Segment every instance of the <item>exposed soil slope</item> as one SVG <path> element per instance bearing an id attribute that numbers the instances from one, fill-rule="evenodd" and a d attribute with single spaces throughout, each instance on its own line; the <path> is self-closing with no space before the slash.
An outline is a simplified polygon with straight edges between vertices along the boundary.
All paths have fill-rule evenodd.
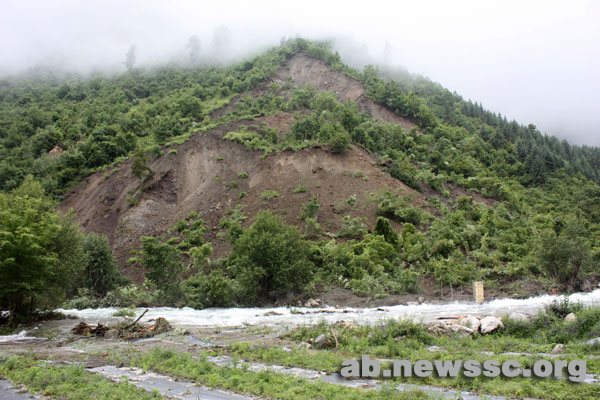
<path id="1" fill-rule="evenodd" d="M 338 99 L 343 102 L 350 101 L 356 102 L 360 110 L 368 113 L 374 118 L 388 122 L 398 124 L 408 131 L 416 126 L 413 122 L 399 116 L 388 109 L 374 102 L 367 97 L 365 89 L 361 82 L 342 73 L 332 70 L 324 61 L 299 53 L 289 60 L 287 67 L 281 70 L 274 79 L 275 82 L 280 81 L 287 82 L 291 79 L 292 85 L 298 87 L 309 85 L 318 91 L 329 91 L 337 95 Z"/>
<path id="2" fill-rule="evenodd" d="M 174 147 L 178 154 L 166 154 L 148 163 L 155 175 L 145 184 L 150 187 L 141 196 L 137 205 L 129 206 L 128 199 L 141 183 L 131 173 L 131 160 L 126 161 L 111 173 L 98 172 L 88 177 L 82 185 L 62 202 L 59 208 L 63 210 L 74 209 L 82 226 L 88 231 L 100 232 L 108 236 L 121 266 L 125 266 L 130 250 L 139 246 L 139 237 L 162 234 L 192 211 L 201 212 L 210 229 L 206 235 L 215 248 L 214 257 L 225 256 L 230 245 L 216 237 L 218 223 L 228 208 L 240 204 L 247 205 L 243 212 L 253 217 L 259 209 L 272 209 L 283 216 L 287 223 L 303 226 L 298 217 L 303 207 L 313 196 L 317 196 L 321 207 L 317 215 L 325 231 L 335 232 L 341 228 L 344 215 L 365 216 L 370 226 L 374 225 L 376 204 L 368 195 L 391 189 L 414 195 L 414 201 L 420 203 L 425 199 L 421 195 L 384 173 L 368 153 L 357 146 L 343 155 L 334 155 L 322 148 L 274 154 L 261 160 L 262 152 L 250 152 L 242 145 L 223 140 L 222 135 L 243 125 L 255 125 L 261 122 L 283 129 L 293 121 L 289 113 L 228 124 L 208 132 L 195 134 L 187 143 Z M 335 213 L 334 206 L 351 196 L 356 195 L 358 203 L 340 214 Z M 268 200 L 260 199 L 261 192 L 275 190 L 281 196 Z M 301 184 L 308 188 L 305 193 L 291 193 Z M 243 171 L 249 175 L 247 179 L 237 178 Z M 240 200 L 240 192 L 246 192 L 248 196 Z M 134 271 L 127 271 L 132 276 L 140 275 Z M 237 189 L 231 186 L 234 181 L 238 183 Z"/>

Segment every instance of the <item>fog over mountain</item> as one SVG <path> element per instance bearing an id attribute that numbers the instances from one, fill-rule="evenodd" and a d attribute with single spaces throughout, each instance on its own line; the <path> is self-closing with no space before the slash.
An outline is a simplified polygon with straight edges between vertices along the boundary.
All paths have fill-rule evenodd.
<path id="1" fill-rule="evenodd" d="M 4 77 L 38 68 L 48 68 L 86 73 L 94 71 L 124 71 L 125 54 L 135 44 L 137 51 L 137 66 L 146 66 L 184 59 L 189 38 L 197 34 L 201 44 L 200 59 L 226 61 L 246 56 L 278 43 L 282 37 L 301 36 L 313 39 L 332 39 L 345 61 L 355 66 L 371 63 L 405 67 L 408 71 L 424 75 L 467 98 L 481 103 L 487 108 L 525 124 L 534 123 L 542 131 L 579 144 L 600 145 L 600 51 L 600 3 L 589 1 L 489 1 L 420 1 L 368 1 L 306 1 L 294 3 L 270 1 L 228 1 L 212 2 L 184 1 L 91 1 L 57 0 L 5 1 L 0 6 L 0 76 Z"/>

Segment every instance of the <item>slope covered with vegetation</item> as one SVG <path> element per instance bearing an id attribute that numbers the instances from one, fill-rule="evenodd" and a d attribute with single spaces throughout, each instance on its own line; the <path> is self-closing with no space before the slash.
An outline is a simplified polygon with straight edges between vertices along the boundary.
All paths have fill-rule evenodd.
<path id="1" fill-rule="evenodd" d="M 423 78 L 369 67 L 359 72 L 348 67 L 324 45 L 295 39 L 254 58 L 230 67 L 166 67 L 155 70 L 133 70 L 117 77 L 61 78 L 50 76 L 0 81 L 0 236 L 0 275 L 0 307 L 18 312 L 52 306 L 78 290 L 80 295 L 71 305 L 187 304 L 196 307 L 254 304 L 279 298 L 284 294 L 311 295 L 323 287 L 342 286 L 361 296 L 378 299 L 395 293 L 418 292 L 433 281 L 440 292 L 481 279 L 506 294 L 519 293 L 521 283 L 534 280 L 544 289 L 578 290 L 592 286 L 599 258 L 600 196 L 598 169 L 600 149 L 574 146 L 543 135 L 532 125 L 524 126 L 487 111 Z M 194 210 L 158 234 L 138 239 L 128 265 L 145 271 L 145 286 L 123 285 L 102 237 L 87 238 L 69 221 L 69 229 L 76 237 L 60 248 L 48 235 L 60 233 L 60 219 L 45 204 L 59 201 L 87 176 L 111 175 L 124 168 L 109 184 L 131 186 L 125 208 L 140 210 L 140 201 L 160 187 L 155 173 L 171 156 L 204 142 L 198 131 L 269 158 L 288 152 L 309 151 L 343 157 L 353 145 L 367 151 L 372 164 L 408 187 L 404 191 L 382 186 L 361 197 L 338 198 L 332 214 L 324 211 L 325 189 L 311 188 L 309 199 L 295 215 L 278 215 L 277 190 L 263 190 L 258 194 L 240 189 L 244 171 L 227 188 L 229 198 L 234 190 L 235 200 L 219 214 L 213 209 Z M 305 85 L 280 72 L 298 55 L 316 60 L 357 87 L 355 97 L 321 86 Z M 259 123 L 269 116 L 293 115 L 293 120 L 275 127 Z M 82 275 L 84 267 L 86 279 L 59 279 L 57 287 L 35 284 L 51 278 Z M 227 257 L 210 258 L 219 241 L 228 243 Z M 245 198 L 262 200 L 245 211 Z M 307 188 L 300 181 L 292 193 L 307 193 Z M 72 262 L 71 252 L 87 262 Z M 28 259 L 15 256 L 22 253 L 37 255 Z M 15 206 L 27 203 L 27 213 Z M 53 297 L 44 297 L 44 291 L 52 289 Z M 229 162 L 226 154 L 215 161 Z M 31 270 L 40 272 L 32 282 Z"/>

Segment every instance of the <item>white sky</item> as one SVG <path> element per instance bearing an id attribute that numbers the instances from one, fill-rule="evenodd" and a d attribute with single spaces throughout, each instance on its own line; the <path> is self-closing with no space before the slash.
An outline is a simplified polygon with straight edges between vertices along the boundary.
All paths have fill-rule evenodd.
<path id="1" fill-rule="evenodd" d="M 124 55 L 132 44 L 137 44 L 139 64 L 159 63 L 181 55 L 190 36 L 197 33 L 205 53 L 211 50 L 212 36 L 216 26 L 225 25 L 231 30 L 232 54 L 244 55 L 278 43 L 282 36 L 302 36 L 310 38 L 344 38 L 342 56 L 354 61 L 358 56 L 382 64 L 385 40 L 389 42 L 391 54 L 386 63 L 405 66 L 410 72 L 420 73 L 469 99 L 481 102 L 487 108 L 523 123 L 535 123 L 541 130 L 574 142 L 600 146 L 600 2 L 572 0 L 566 1 L 450 1 L 377 1 L 232 1 L 84 0 L 0 0 L 0 75 L 15 73 L 31 67 L 45 65 L 84 72 L 94 69 L 123 69 Z"/>

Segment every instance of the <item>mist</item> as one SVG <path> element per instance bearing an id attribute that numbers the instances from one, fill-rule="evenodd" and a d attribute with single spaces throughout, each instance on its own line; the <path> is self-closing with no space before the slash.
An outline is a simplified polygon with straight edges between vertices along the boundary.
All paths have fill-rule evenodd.
<path id="1" fill-rule="evenodd" d="M 345 62 L 358 68 L 368 63 L 406 68 L 410 72 L 423 75 L 468 99 L 482 103 L 485 108 L 525 124 L 533 123 L 543 132 L 566 139 L 575 144 L 600 145 L 600 3 L 589 1 L 439 1 L 360 1 L 306 1 L 293 3 L 270 1 L 222 1 L 218 2 L 186 1 L 114 1 L 34 0 L 25 2 L 8 0 L 0 4 L 0 78 L 41 68 L 80 73 L 125 71 L 125 55 L 133 44 L 137 49 L 136 66 L 152 66 L 185 59 L 190 36 L 197 35 L 200 43 L 200 60 L 231 62 L 278 44 L 282 37 L 300 37 L 332 40 Z"/>

